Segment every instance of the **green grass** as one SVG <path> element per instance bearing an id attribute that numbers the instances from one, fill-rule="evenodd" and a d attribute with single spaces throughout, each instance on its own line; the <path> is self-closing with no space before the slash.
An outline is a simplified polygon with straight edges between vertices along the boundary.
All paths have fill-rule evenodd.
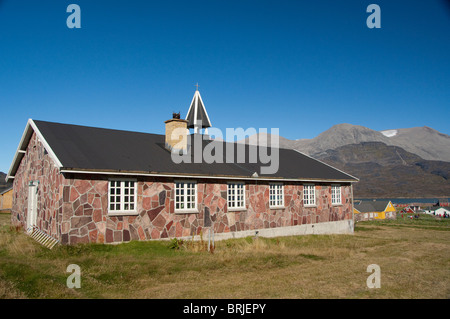
<path id="1" fill-rule="evenodd" d="M 420 214 L 418 219 L 413 218 L 413 219 L 410 218 L 411 214 L 403 214 L 402 218 L 400 213 L 397 213 L 397 218 L 392 220 L 381 220 L 365 221 L 364 224 L 369 225 L 380 225 L 384 226 L 405 227 L 410 227 L 427 229 L 431 230 L 450 231 L 450 218 L 443 218 L 437 217 L 433 215 L 424 214 Z"/>
<path id="2" fill-rule="evenodd" d="M 207 252 L 200 243 L 184 242 L 175 249 L 170 248 L 171 241 L 132 242 L 115 245 L 88 244 L 73 246 L 56 246 L 52 251 L 44 248 L 23 233 L 9 226 L 9 216 L 0 215 L 0 298 L 439 298 L 450 298 L 450 267 L 449 221 L 426 218 L 415 220 L 374 221 L 357 223 L 354 235 L 315 235 L 272 238 L 254 238 L 250 237 L 216 242 L 214 253 Z M 367 266 L 374 263 L 381 266 L 382 289 L 370 289 L 366 287 Z M 67 289 L 66 280 L 69 275 L 66 271 L 68 264 L 78 264 L 81 269 L 81 289 Z"/>

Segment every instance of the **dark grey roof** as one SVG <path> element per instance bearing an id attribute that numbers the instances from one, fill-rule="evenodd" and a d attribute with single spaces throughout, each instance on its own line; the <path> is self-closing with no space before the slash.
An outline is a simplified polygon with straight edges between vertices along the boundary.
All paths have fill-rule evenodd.
<path id="1" fill-rule="evenodd" d="M 381 212 L 385 211 L 387 206 L 389 202 L 389 200 L 377 200 L 373 201 L 362 201 L 358 204 L 355 203 L 354 208 L 363 213 L 370 212 Z"/>
<path id="2" fill-rule="evenodd" d="M 13 189 L 13 187 L 11 186 L 7 186 L 9 187 L 0 187 L 0 195 L 2 195 L 7 192 Z"/>
<path id="3" fill-rule="evenodd" d="M 251 177 L 256 171 L 260 177 L 294 179 L 358 181 L 354 177 L 296 151 L 288 149 L 279 148 L 279 171 L 274 174 L 261 174 L 260 170 L 262 166 L 267 166 L 271 163 L 248 163 L 248 152 L 256 150 L 256 146 L 207 141 L 203 141 L 203 148 L 207 145 L 211 146 L 223 147 L 223 160 L 226 155 L 226 145 L 234 146 L 234 163 L 228 163 L 200 163 L 184 163 L 176 164 L 171 159 L 171 154 L 165 147 L 165 136 L 163 135 L 117 130 L 56 123 L 34 120 L 35 124 L 62 165 L 64 169 L 99 171 L 171 174 L 242 177 Z M 247 163 L 236 163 L 237 147 L 245 147 Z"/>

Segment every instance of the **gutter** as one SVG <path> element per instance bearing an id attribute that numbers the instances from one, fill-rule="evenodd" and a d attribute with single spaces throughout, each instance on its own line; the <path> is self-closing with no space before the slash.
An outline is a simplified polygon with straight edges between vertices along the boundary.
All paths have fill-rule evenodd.
<path id="1" fill-rule="evenodd" d="M 110 175 L 135 176 L 167 177 L 180 178 L 212 179 L 240 180 L 249 180 L 256 181 L 254 180 L 265 181 L 278 181 L 301 182 L 315 182 L 338 183 L 350 183 L 357 182 L 354 180 L 332 179 L 328 180 L 324 179 L 298 178 L 277 178 L 240 176 L 226 176 L 218 175 L 214 176 L 208 175 L 199 175 L 181 174 L 161 173 L 139 172 L 113 171 L 89 170 L 85 170 L 65 168 L 61 168 L 59 172 L 64 173 L 87 174 Z"/>

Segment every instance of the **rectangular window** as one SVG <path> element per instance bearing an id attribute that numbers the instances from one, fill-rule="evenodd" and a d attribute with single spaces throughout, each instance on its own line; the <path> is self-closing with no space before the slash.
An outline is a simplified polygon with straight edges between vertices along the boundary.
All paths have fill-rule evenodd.
<path id="1" fill-rule="evenodd" d="M 332 185 L 331 187 L 331 191 L 332 205 L 339 205 L 342 203 L 341 198 L 341 189 L 340 185 Z"/>
<path id="2" fill-rule="evenodd" d="M 197 182 L 184 182 L 180 181 L 175 183 L 175 211 L 193 211 L 191 212 L 197 211 Z"/>
<path id="3" fill-rule="evenodd" d="M 109 200 L 109 213 L 117 213 L 122 214 L 135 213 L 137 212 L 136 205 L 136 191 L 135 187 L 136 182 L 131 180 L 109 180 L 109 192 L 108 196 Z"/>
<path id="4" fill-rule="evenodd" d="M 284 207 L 284 185 L 280 183 L 275 184 L 275 183 L 269 185 L 269 207 L 272 208 Z"/>
<path id="5" fill-rule="evenodd" d="M 314 206 L 316 205 L 315 196 L 315 185 L 304 185 L 304 192 L 303 197 L 304 205 L 307 206 Z"/>
<path id="6" fill-rule="evenodd" d="M 245 184 L 243 183 L 228 183 L 227 197 L 228 210 L 233 210 L 244 209 L 245 207 Z"/>

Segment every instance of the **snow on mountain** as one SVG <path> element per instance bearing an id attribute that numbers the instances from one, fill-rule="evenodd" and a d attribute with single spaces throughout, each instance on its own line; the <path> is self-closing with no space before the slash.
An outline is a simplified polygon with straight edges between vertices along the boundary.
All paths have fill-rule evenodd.
<path id="1" fill-rule="evenodd" d="M 394 129 L 395 130 L 388 130 L 380 131 L 381 133 L 387 137 L 392 137 L 396 135 L 397 135 L 398 131 Z"/>

